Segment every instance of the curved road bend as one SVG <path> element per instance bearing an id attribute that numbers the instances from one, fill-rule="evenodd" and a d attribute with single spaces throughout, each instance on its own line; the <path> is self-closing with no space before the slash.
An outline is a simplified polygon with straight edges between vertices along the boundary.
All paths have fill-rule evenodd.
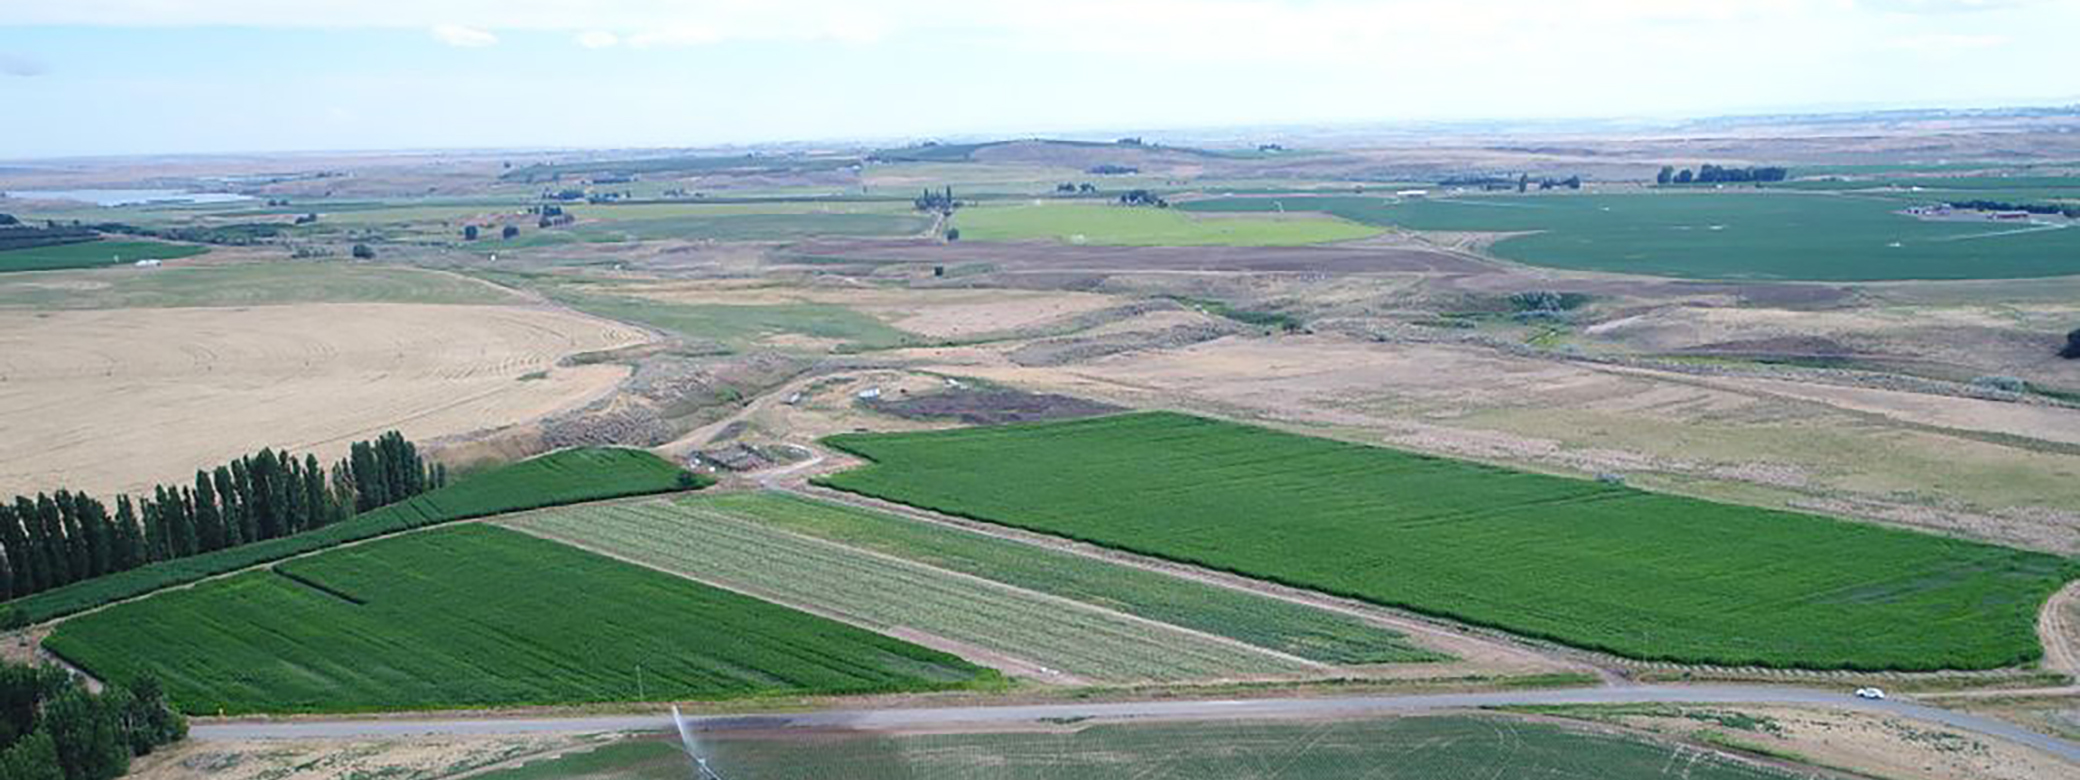
<path id="1" fill-rule="evenodd" d="M 708 716 L 688 719 L 704 730 L 799 728 L 887 729 L 1023 723 L 1043 718 L 1166 719 L 1246 718 L 1267 719 L 1298 717 L 1384 715 L 1508 705 L 1679 703 L 1824 705 L 1935 722 L 2031 746 L 2080 763 L 2080 744 L 2042 734 L 2000 721 L 1896 700 L 1868 701 L 1843 693 L 1801 688 L 1725 685 L 1650 686 L 1396 696 L 1058 704 L 829 711 L 767 715 Z M 344 738 L 438 734 L 465 735 L 670 730 L 669 716 L 655 715 L 542 718 L 307 720 L 272 722 L 224 722 L 194 725 L 189 735 L 199 739 Z"/>

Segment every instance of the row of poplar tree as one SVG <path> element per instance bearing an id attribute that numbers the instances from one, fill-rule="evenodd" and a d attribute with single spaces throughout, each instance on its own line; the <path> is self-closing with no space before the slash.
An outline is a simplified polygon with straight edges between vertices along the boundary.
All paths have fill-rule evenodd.
<path id="1" fill-rule="evenodd" d="M 146 497 L 116 496 L 113 513 L 100 499 L 66 489 L 0 504 L 0 598 L 11 599 L 124 570 L 302 532 L 439 487 L 446 482 L 445 468 L 426 465 L 413 444 L 394 431 L 351 446 L 349 455 L 327 472 L 313 455 L 295 456 L 266 449 L 208 471 L 198 470 L 192 484 L 157 485 Z"/>
<path id="2" fill-rule="evenodd" d="M 33 667 L 0 662 L 0 778 L 7 780 L 108 780 L 125 774 L 133 757 L 151 753 L 156 747 L 183 739 L 187 730 L 186 719 L 173 709 L 155 681 L 146 676 L 127 688 L 110 683 L 99 694 L 88 693 L 70 674 L 55 666 Z"/>

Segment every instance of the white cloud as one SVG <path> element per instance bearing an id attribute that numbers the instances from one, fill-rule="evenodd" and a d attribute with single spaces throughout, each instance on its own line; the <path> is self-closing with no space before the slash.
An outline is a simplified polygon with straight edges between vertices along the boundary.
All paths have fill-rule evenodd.
<path id="1" fill-rule="evenodd" d="M 613 33 L 599 30 L 590 30 L 578 34 L 575 39 L 580 46 L 590 49 L 612 48 L 620 43 L 620 38 Z"/>
<path id="2" fill-rule="evenodd" d="M 434 37 L 447 45 L 465 48 L 476 48 L 492 46 L 499 42 L 497 36 L 487 31 L 453 24 L 444 24 L 434 25 L 431 30 Z"/>

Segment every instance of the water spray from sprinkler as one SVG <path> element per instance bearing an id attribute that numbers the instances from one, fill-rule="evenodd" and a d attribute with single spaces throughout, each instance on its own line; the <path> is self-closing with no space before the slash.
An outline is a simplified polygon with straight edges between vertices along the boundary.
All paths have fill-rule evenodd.
<path id="1" fill-rule="evenodd" d="M 701 755 L 691 728 L 676 706 L 672 705 L 673 719 L 684 750 L 693 764 L 694 772 L 694 780 L 725 780 L 722 776 L 708 765 L 706 757 Z"/>

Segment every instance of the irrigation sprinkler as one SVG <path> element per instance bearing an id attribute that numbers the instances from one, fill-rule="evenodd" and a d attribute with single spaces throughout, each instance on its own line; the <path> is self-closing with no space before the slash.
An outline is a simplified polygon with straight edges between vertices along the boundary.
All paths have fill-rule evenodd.
<path id="1" fill-rule="evenodd" d="M 676 706 L 672 705 L 673 720 L 684 750 L 692 763 L 694 771 L 694 780 L 725 780 L 722 776 L 708 765 L 706 757 L 701 756 L 691 729 Z"/>

